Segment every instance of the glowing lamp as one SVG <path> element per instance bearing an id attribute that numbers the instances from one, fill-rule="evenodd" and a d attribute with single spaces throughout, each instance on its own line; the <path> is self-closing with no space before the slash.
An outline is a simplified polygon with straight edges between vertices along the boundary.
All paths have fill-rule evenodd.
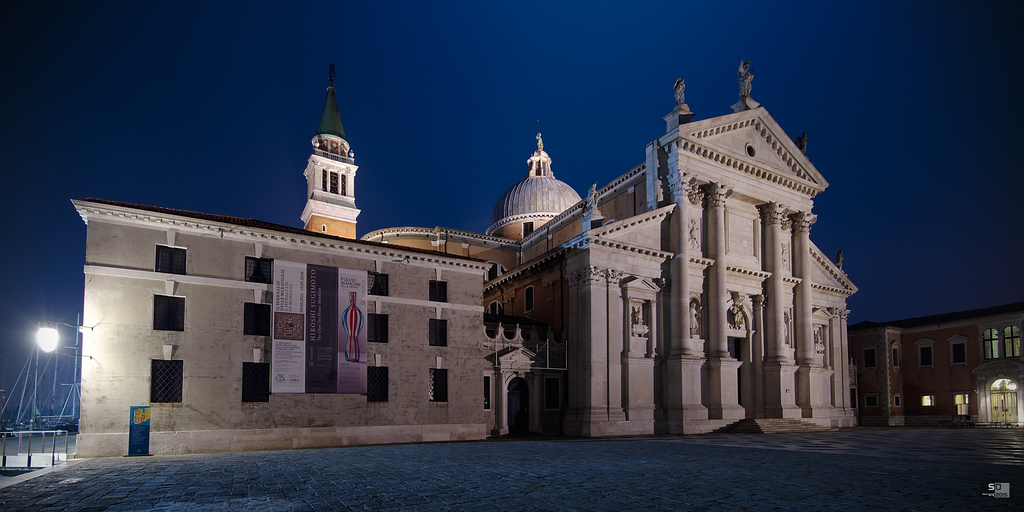
<path id="1" fill-rule="evenodd" d="M 55 328 L 47 326 L 39 329 L 36 337 L 39 348 L 46 352 L 52 352 L 57 348 L 59 339 L 58 332 Z"/>

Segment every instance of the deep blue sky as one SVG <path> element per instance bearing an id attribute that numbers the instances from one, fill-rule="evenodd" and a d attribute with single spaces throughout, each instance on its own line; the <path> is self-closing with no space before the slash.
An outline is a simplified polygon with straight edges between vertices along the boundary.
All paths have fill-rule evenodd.
<path id="1" fill-rule="evenodd" d="M 737 98 L 736 69 L 741 58 L 753 60 L 753 95 L 792 136 L 809 133 L 808 156 L 832 185 L 817 198 L 811 237 L 828 256 L 845 249 L 845 269 L 861 291 L 850 299 L 851 321 L 880 321 L 1024 301 L 1021 113 L 1022 9 L 1013 2 L 976 5 L 967 2 L 737 3 L 646 2 L 640 7 L 614 3 L 440 2 L 301 2 L 297 8 L 252 1 L 227 6 L 198 4 L 6 2 L 0 9 L 0 165 L 4 182 L 0 360 L 10 352 L 16 375 L 38 321 L 53 318 L 72 323 L 82 304 L 85 227 L 69 200 L 90 196 L 260 219 L 299 227 L 305 187 L 302 175 L 323 100 L 328 62 L 337 63 L 341 117 L 360 166 L 356 183 L 360 233 L 396 225 L 435 225 L 483 231 L 499 194 L 522 177 L 539 121 L 556 176 L 583 194 L 592 180 L 604 184 L 644 160 L 644 146 L 664 132 L 663 116 L 673 108 L 672 84 L 679 75 L 687 80 L 687 102 L 700 119 L 726 114 Z"/>

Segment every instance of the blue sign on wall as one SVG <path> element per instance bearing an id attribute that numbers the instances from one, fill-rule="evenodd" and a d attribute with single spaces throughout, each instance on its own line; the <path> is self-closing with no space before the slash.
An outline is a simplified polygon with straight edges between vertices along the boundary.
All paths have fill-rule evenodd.
<path id="1" fill-rule="evenodd" d="M 128 456 L 141 455 L 149 455 L 150 422 L 151 406 L 130 406 L 131 413 L 129 429 L 129 441 Z"/>

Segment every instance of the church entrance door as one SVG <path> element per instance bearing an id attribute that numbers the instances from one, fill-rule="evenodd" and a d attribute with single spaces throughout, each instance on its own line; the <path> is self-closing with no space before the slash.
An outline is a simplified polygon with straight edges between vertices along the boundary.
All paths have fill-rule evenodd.
<path id="1" fill-rule="evenodd" d="M 520 377 L 516 377 L 509 383 L 508 388 L 507 400 L 508 424 L 510 434 L 525 434 L 529 432 L 529 412 L 528 408 L 529 400 L 529 394 L 526 380 Z"/>
<path id="2" fill-rule="evenodd" d="M 993 422 L 1000 423 L 1018 423 L 1017 385 L 1014 381 L 1007 379 L 998 379 L 991 385 L 990 390 L 991 416 Z"/>

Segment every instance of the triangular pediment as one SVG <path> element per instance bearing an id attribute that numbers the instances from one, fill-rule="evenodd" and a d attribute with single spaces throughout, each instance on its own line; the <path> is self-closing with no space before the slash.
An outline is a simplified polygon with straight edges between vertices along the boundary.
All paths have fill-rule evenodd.
<path id="1" fill-rule="evenodd" d="M 825 256 L 819 248 L 811 242 L 811 258 L 814 263 L 812 266 L 812 285 L 833 292 L 849 296 L 856 292 L 857 288 L 840 268 L 835 263 Z"/>
<path id="2" fill-rule="evenodd" d="M 505 369 L 528 369 L 535 363 L 536 354 L 530 350 L 520 346 L 516 347 L 512 347 L 498 357 L 498 366 Z"/>
<path id="3" fill-rule="evenodd" d="M 807 192 L 812 197 L 826 188 L 829 184 L 794 142 L 763 107 L 700 121 L 680 126 L 680 138 L 693 141 L 697 147 L 690 152 L 774 183 L 791 182 Z"/>

